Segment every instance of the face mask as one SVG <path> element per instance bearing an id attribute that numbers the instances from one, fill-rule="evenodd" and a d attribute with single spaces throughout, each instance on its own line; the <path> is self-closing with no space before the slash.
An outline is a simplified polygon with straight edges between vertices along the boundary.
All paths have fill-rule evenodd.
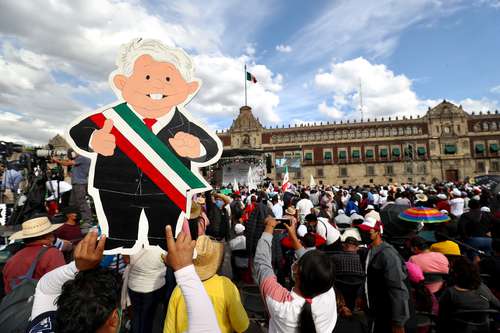
<path id="1" fill-rule="evenodd" d="M 215 201 L 216 206 L 220 209 L 222 209 L 222 208 L 224 204 L 225 203 L 221 200 L 216 200 L 216 203 Z"/>
<path id="2" fill-rule="evenodd" d="M 370 236 L 371 234 L 369 232 L 363 231 L 364 232 L 360 232 L 361 240 L 363 244 L 370 245 L 373 241 Z"/>

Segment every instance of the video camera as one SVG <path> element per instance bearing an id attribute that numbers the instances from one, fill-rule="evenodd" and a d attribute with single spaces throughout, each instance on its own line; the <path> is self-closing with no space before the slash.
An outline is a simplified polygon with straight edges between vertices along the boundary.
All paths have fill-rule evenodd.
<path id="1" fill-rule="evenodd" d="M 0 141 L 0 161 L 2 164 L 6 164 L 7 158 L 11 157 L 14 152 L 19 152 L 19 153 L 23 151 L 23 146 L 12 142 Z"/>

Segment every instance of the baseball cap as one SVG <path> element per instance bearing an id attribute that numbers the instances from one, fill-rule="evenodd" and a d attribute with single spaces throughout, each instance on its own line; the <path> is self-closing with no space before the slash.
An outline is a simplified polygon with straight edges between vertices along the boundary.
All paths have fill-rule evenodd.
<path id="1" fill-rule="evenodd" d="M 383 233 L 383 227 L 381 221 L 377 221 L 375 218 L 369 217 L 367 218 L 366 218 L 362 224 L 358 225 L 358 228 L 363 231 L 368 231 L 373 230 Z"/>

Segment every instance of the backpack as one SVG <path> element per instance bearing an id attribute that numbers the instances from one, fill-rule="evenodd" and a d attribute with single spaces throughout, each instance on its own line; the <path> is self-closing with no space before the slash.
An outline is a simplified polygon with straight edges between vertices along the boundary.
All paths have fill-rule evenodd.
<path id="1" fill-rule="evenodd" d="M 32 278 L 39 260 L 48 249 L 48 247 L 44 247 L 40 251 L 25 275 L 18 277 L 13 281 L 11 283 L 12 291 L 4 297 L 0 304 L 0 327 L 2 328 L 2 332 L 8 332 L 15 333 L 20 332 L 24 333 L 28 326 L 33 304 L 35 292 L 38 280 Z"/>

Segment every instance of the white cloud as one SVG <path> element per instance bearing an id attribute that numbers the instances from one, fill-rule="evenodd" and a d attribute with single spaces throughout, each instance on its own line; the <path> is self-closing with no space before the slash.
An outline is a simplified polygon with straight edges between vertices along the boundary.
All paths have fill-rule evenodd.
<path id="1" fill-rule="evenodd" d="M 468 98 L 464 99 L 458 103 L 462 105 L 464 109 L 465 110 L 469 112 L 490 111 L 492 111 L 500 109 L 498 101 L 491 100 L 483 97 L 484 98 L 478 99 L 474 99 Z"/>
<path id="2" fill-rule="evenodd" d="M 328 117 L 334 119 L 339 119 L 343 117 L 344 116 L 344 112 L 340 111 L 337 107 L 334 106 L 330 107 L 327 105 L 325 101 L 322 102 L 322 103 L 318 105 L 318 109 L 321 113 L 326 115 Z"/>
<path id="3" fill-rule="evenodd" d="M 500 85 L 498 85 L 496 86 L 491 88 L 490 91 L 491 92 L 496 94 L 500 94 Z"/>
<path id="4" fill-rule="evenodd" d="M 384 65 L 374 64 L 359 56 L 359 58 L 332 64 L 329 72 L 320 73 L 315 76 L 315 82 L 317 87 L 332 94 L 332 100 L 333 106 L 328 107 L 325 101 L 318 106 L 319 110 L 333 118 L 337 118 L 350 111 L 358 109 L 360 104 L 360 82 L 362 94 L 364 118 L 369 118 L 392 115 L 410 115 L 421 114 L 429 104 L 425 101 L 419 100 L 411 87 L 412 81 L 404 75 L 396 75 Z"/>
<path id="5" fill-rule="evenodd" d="M 197 72 L 204 82 L 199 95 L 189 104 L 189 109 L 212 127 L 227 126 L 233 118 L 226 116 L 237 114 L 239 106 L 243 105 L 243 63 L 248 63 L 260 82 L 256 85 L 249 84 L 249 100 L 259 116 L 266 121 L 274 122 L 278 120 L 274 110 L 279 103 L 277 92 L 281 89 L 283 77 L 254 61 L 255 46 L 246 42 L 253 31 L 250 26 L 255 25 L 271 13 L 267 1 L 254 1 L 248 4 L 239 4 L 235 1 L 199 1 L 195 2 L 171 1 L 163 3 L 149 10 L 142 3 L 135 1 L 93 0 L 76 0 L 68 3 L 53 2 L 5 3 L 0 12 L 0 113 L 19 116 L 0 123 L 0 136 L 26 142 L 44 143 L 55 133 L 60 132 L 78 115 L 113 101 L 114 97 L 107 82 L 108 75 L 114 68 L 114 62 L 118 46 L 138 36 L 160 39 L 167 44 L 180 46 L 190 53 L 198 65 Z M 238 6 L 252 12 L 252 19 L 236 24 L 244 14 L 233 9 Z M 247 54 L 238 56 L 224 54 L 224 48 L 230 49 L 232 54 Z"/>
<path id="6" fill-rule="evenodd" d="M 412 88 L 412 80 L 403 74 L 396 74 L 383 64 L 373 64 L 361 57 L 342 62 L 332 63 L 330 71 L 318 73 L 315 77 L 315 84 L 318 89 L 331 94 L 331 107 L 327 101 L 322 101 L 318 106 L 318 110 L 330 118 L 335 119 L 344 117 L 361 118 L 360 107 L 360 82 L 361 86 L 364 118 L 370 118 L 392 116 L 419 116 L 425 114 L 428 107 L 433 107 L 440 103 L 440 100 L 424 99 L 419 98 Z M 461 106 L 468 112 L 494 110 L 499 108 L 499 102 L 485 98 L 477 99 L 466 98 L 460 101 L 450 101 Z"/>
<path id="7" fill-rule="evenodd" d="M 290 53 L 292 51 L 292 47 L 289 45 L 280 44 L 276 46 L 276 50 L 279 52 L 286 53 Z"/>
<path id="8" fill-rule="evenodd" d="M 244 104 L 244 86 L 245 82 L 244 69 L 244 64 L 250 60 L 246 55 L 238 58 L 233 58 L 222 56 L 199 55 L 194 57 L 197 67 L 196 73 L 204 82 L 198 96 L 193 99 L 188 108 L 191 113 L 200 113 L 206 116 L 213 116 L 214 120 L 227 124 L 227 120 L 232 120 L 238 113 L 239 107 Z M 252 106 L 254 114 L 265 122 L 276 122 L 280 120 L 274 110 L 279 103 L 279 96 L 275 93 L 282 89 L 282 76 L 271 72 L 266 66 L 251 64 L 247 69 L 256 76 L 258 84 L 247 82 L 248 94 L 248 104 Z"/>

